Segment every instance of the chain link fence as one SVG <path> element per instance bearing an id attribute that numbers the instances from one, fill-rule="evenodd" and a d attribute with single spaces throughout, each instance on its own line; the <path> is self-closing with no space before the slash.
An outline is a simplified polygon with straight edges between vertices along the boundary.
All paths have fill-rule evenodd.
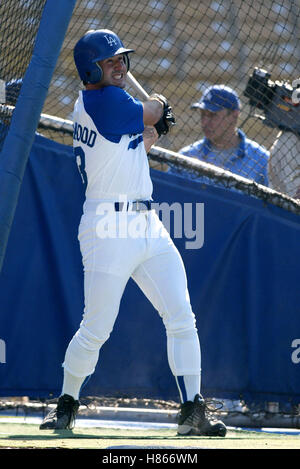
<path id="1" fill-rule="evenodd" d="M 203 138 L 200 110 L 191 109 L 191 104 L 199 100 L 206 89 L 211 85 L 222 84 L 229 86 L 237 92 L 242 104 L 238 125 L 248 137 L 271 152 L 268 164 L 268 186 L 291 198 L 298 198 L 297 192 L 300 185 L 299 137 L 300 127 L 300 110 L 297 91 L 298 83 L 292 87 L 300 75 L 299 18 L 299 0 L 258 0 L 254 2 L 238 0 L 181 1 L 177 0 L 135 0 L 118 2 L 114 0 L 78 0 L 73 15 L 43 110 L 45 114 L 58 118 L 58 124 L 43 127 L 42 133 L 51 138 L 68 145 L 72 145 L 72 133 L 66 130 L 63 121 L 72 122 L 73 106 L 81 86 L 73 60 L 73 48 L 78 39 L 88 30 L 103 28 L 111 29 L 118 34 L 126 46 L 136 50 L 131 57 L 131 71 L 149 93 L 158 92 L 168 97 L 176 116 L 177 124 L 170 133 L 159 140 L 159 147 L 178 152 L 187 145 Z M 9 0 L 0 6 L 1 24 L 1 48 L 0 59 L 2 84 L 22 78 L 30 59 L 33 43 L 45 1 L 19 0 Z M 10 99 L 14 90 L 19 90 L 14 81 L 1 108 L 2 125 L 0 139 L 3 143 L 11 115 L 3 104 L 14 105 L 17 99 Z M 266 70 L 267 74 L 257 82 L 248 83 L 256 68 Z M 244 172 L 235 171 L 242 176 L 246 176 Z M 176 165 L 176 171 L 181 172 L 180 166 Z M 257 175 L 262 169 L 257 166 Z"/>

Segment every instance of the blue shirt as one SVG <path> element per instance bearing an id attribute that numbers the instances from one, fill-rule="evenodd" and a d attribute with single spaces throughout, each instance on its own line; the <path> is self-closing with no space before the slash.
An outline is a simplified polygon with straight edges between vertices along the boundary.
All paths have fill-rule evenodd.
<path id="1" fill-rule="evenodd" d="M 216 149 L 206 137 L 181 149 L 178 153 L 188 156 L 196 157 L 200 160 L 217 166 L 246 178 L 253 180 L 258 183 L 263 185 L 268 186 L 268 166 L 269 152 L 263 147 L 254 141 L 248 139 L 242 131 L 238 128 L 238 133 L 240 140 L 239 146 L 232 149 L 220 150 Z"/>

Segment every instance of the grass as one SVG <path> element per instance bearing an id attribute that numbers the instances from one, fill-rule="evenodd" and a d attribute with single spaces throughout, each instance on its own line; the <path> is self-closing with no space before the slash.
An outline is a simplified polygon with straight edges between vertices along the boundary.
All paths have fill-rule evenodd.
<path id="1" fill-rule="evenodd" d="M 240 430 L 229 430 L 225 438 L 213 437 L 178 437 L 175 429 L 156 429 L 146 430 L 106 428 L 75 428 L 71 430 L 62 430 L 58 431 L 48 430 L 40 431 L 38 425 L 22 423 L 2 423 L 0 418 L 0 449 L 7 448 L 23 448 L 46 449 L 50 448 L 71 449 L 110 449 L 118 447 L 143 449 L 144 448 L 175 448 L 182 449 L 186 448 L 209 449 L 300 449 L 300 436 Z"/>

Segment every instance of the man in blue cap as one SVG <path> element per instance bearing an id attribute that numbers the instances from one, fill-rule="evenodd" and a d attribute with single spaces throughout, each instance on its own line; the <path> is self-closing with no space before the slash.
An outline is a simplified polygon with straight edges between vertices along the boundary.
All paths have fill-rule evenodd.
<path id="1" fill-rule="evenodd" d="M 236 92 L 229 87 L 224 85 L 216 85 L 208 88 L 201 97 L 200 101 L 191 105 L 192 109 L 200 110 L 202 132 L 203 131 L 205 137 L 183 148 L 178 152 L 184 155 L 195 157 L 203 161 L 220 167 L 264 185 L 268 187 L 268 181 L 267 168 L 269 156 L 269 152 L 257 143 L 247 138 L 243 131 L 237 127 L 237 124 L 241 107 L 239 98 Z"/>

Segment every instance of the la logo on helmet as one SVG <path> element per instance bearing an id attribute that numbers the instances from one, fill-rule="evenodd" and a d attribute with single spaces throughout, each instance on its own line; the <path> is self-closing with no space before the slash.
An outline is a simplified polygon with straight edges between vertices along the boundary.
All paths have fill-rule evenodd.
<path id="1" fill-rule="evenodd" d="M 113 44 L 117 45 L 117 41 L 113 36 L 105 35 L 104 36 L 106 39 L 108 44 L 109 44 L 112 48 Z"/>

